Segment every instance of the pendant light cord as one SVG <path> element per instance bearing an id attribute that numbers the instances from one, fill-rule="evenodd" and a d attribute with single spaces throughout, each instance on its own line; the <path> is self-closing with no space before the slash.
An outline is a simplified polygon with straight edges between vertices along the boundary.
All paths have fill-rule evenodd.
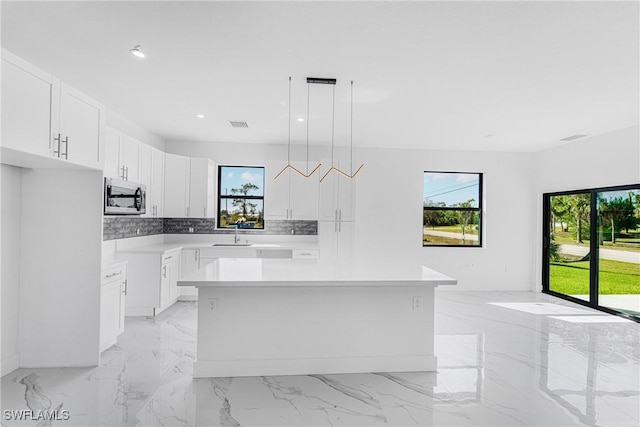
<path id="1" fill-rule="evenodd" d="M 309 166 L 308 168 L 309 160 L 309 132 L 310 110 L 310 85 L 307 81 L 307 102 L 306 135 L 306 172 L 308 175 L 309 171 Z"/>
<path id="2" fill-rule="evenodd" d="M 288 160 L 287 165 L 290 165 L 291 161 L 291 107 L 291 87 L 292 83 L 291 80 L 292 80 L 290 75 L 289 78 L 289 83 L 288 104 Z"/>
<path id="3" fill-rule="evenodd" d="M 352 176 L 353 174 L 353 81 L 351 81 L 351 101 L 350 122 L 350 172 Z"/>
<path id="4" fill-rule="evenodd" d="M 333 85 L 332 94 L 332 119 L 331 126 L 332 130 L 331 137 L 332 146 L 331 151 L 332 163 L 332 167 L 334 167 L 334 143 L 335 125 L 334 127 L 335 121 L 335 85 Z"/>

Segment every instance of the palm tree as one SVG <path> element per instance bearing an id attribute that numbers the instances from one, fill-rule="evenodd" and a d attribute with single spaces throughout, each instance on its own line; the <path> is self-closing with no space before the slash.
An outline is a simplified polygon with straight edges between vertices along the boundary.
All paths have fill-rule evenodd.
<path id="1" fill-rule="evenodd" d="M 583 194 L 576 194 L 568 196 L 567 200 L 568 202 L 569 210 L 573 215 L 576 222 L 576 243 L 583 243 L 582 238 L 582 222 L 588 219 L 590 212 L 590 195 L 586 193 Z"/>

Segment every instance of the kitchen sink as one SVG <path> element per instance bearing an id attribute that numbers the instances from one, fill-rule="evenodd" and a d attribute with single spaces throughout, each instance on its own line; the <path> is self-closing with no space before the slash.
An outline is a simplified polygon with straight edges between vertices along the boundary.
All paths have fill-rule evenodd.
<path id="1" fill-rule="evenodd" d="M 241 247 L 252 246 L 252 244 L 248 243 L 215 243 L 211 246 L 225 246 L 230 247 L 239 246 Z"/>

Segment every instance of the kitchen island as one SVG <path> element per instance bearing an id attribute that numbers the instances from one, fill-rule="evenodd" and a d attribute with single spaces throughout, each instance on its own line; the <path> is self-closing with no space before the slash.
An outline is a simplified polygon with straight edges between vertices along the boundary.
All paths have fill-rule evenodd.
<path id="1" fill-rule="evenodd" d="M 194 377 L 222 377 L 346 373 L 436 371 L 436 358 L 434 354 L 434 290 L 437 285 L 456 285 L 456 280 L 414 262 L 364 259 L 252 259 L 220 258 L 177 282 L 181 286 L 196 286 L 198 290 L 198 314 L 197 359 L 194 366 Z"/>

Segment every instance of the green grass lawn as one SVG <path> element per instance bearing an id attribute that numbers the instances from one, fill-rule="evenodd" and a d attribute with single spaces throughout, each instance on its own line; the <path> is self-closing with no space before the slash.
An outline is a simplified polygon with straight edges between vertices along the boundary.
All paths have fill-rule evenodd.
<path id="1" fill-rule="evenodd" d="M 599 262 L 600 273 L 599 278 L 599 292 L 604 295 L 623 294 L 640 294 L 640 265 L 636 264 L 602 259 Z M 580 295 L 589 293 L 589 261 L 580 261 L 576 262 L 551 262 L 550 267 L 550 290 L 568 295 Z"/>

